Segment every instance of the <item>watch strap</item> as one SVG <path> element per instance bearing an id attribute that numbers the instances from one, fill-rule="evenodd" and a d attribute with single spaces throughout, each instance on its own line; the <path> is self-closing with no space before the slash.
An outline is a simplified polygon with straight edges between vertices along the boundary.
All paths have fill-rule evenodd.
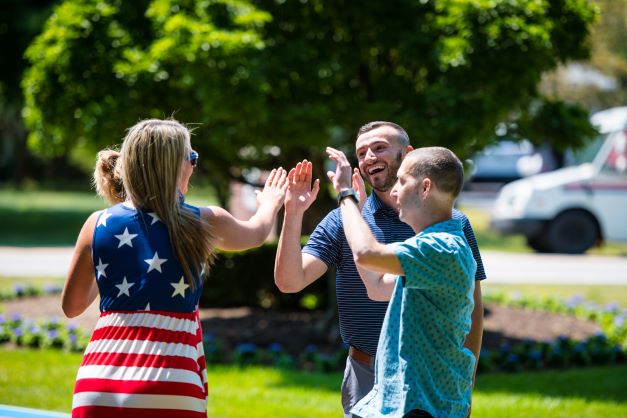
<path id="1" fill-rule="evenodd" d="M 338 202 L 338 206 L 340 204 L 343 199 L 348 197 L 352 198 L 355 202 L 355 203 L 359 204 L 359 199 L 357 193 L 354 188 L 351 188 L 340 191 L 337 197 Z"/>

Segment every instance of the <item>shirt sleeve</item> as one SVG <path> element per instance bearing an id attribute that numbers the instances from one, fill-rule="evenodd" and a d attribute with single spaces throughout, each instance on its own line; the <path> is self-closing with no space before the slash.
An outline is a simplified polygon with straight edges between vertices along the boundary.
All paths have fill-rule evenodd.
<path id="1" fill-rule="evenodd" d="M 335 209 L 328 214 L 317 226 L 309 238 L 305 246 L 303 247 L 302 252 L 309 254 L 323 261 L 329 267 L 335 265 L 339 262 L 340 252 L 340 240 L 344 233 L 339 210 Z"/>
<path id="2" fill-rule="evenodd" d="M 404 242 L 396 244 L 394 250 L 398 258 L 404 272 L 403 283 L 404 287 L 411 288 L 432 289 L 440 286 L 443 275 L 442 271 L 448 267 L 440 255 L 435 251 L 433 247 L 422 238 L 416 238 L 414 237 Z"/>
<path id="3" fill-rule="evenodd" d="M 462 229 L 465 236 L 467 242 L 471 250 L 472 254 L 477 266 L 475 276 L 475 280 L 482 280 L 486 279 L 486 275 L 483 264 L 482 259 L 480 252 L 473 229 L 470 222 L 468 218 L 465 214 L 458 210 L 454 209 L 454 218 L 460 219 L 462 225 Z"/>

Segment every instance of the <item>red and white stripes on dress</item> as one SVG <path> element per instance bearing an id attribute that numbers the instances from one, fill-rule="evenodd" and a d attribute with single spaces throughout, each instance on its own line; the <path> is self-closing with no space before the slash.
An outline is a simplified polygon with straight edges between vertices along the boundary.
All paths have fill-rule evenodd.
<path id="1" fill-rule="evenodd" d="M 127 312 L 114 311 L 102 313 L 98 321 L 78 372 L 73 399 L 72 418 L 88 417 L 93 418 L 105 417 L 124 418 L 162 417 L 175 418 L 205 418 L 207 402 L 207 376 L 198 311 L 187 313 L 151 311 Z"/>

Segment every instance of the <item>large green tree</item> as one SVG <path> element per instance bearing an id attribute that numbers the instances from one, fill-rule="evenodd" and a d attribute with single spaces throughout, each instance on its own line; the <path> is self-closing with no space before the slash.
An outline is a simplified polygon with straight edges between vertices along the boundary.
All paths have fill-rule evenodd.
<path id="1" fill-rule="evenodd" d="M 54 155 L 82 148 L 93 150 L 119 142 L 125 129 L 141 118 L 174 116 L 182 121 L 198 123 L 194 145 L 206 158 L 202 161 L 220 185 L 246 167 L 273 162 L 278 150 L 286 165 L 298 158 L 320 156 L 325 144 L 345 145 L 351 142 L 356 129 L 367 120 L 393 120 L 406 127 L 415 144 L 443 144 L 464 155 L 492 140 L 496 124 L 518 109 L 525 109 L 538 97 L 537 85 L 543 73 L 568 60 L 586 58 L 588 51 L 587 37 L 597 10 L 585 0 L 397 0 L 384 1 L 310 0 L 65 0 L 57 9 L 26 54 L 32 65 L 22 82 L 27 101 L 24 113 L 30 130 L 29 144 L 41 154 Z M 581 137 L 568 138 L 577 143 Z"/>
<path id="2" fill-rule="evenodd" d="M 27 171 L 26 162 L 27 158 L 26 141 L 27 132 L 22 120 L 21 111 L 24 103 L 20 83 L 23 72 L 28 64 L 23 55 L 28 45 L 41 30 L 44 22 L 50 14 L 52 5 L 57 0 L 2 0 L 0 4 L 0 60 L 0 124 L 0 182 L 11 178 L 18 182 L 24 178 Z"/>

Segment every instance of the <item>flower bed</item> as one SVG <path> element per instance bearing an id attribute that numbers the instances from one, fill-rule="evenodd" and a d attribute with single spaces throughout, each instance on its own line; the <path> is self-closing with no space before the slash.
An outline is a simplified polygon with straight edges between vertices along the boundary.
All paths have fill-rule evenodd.
<path id="1" fill-rule="evenodd" d="M 34 297 L 44 295 L 52 295 L 61 293 L 62 289 L 61 285 L 50 284 L 40 287 L 29 284 L 16 284 L 13 289 L 0 291 L 0 301 L 12 300 L 29 297 Z"/>
<path id="2" fill-rule="evenodd" d="M 549 297 L 537 300 L 502 294 L 486 294 L 484 299 L 498 304 L 570 315 L 595 321 L 604 332 L 577 341 L 565 336 L 548 341 L 527 340 L 513 344 L 503 344 L 497 349 L 482 349 L 478 368 L 479 372 L 538 370 L 548 368 L 554 369 L 619 363 L 627 361 L 627 312 L 614 305 L 602 307 L 587 302 L 577 297 L 563 302 Z M 203 343 L 208 364 L 267 365 L 282 368 L 293 368 L 320 371 L 342 371 L 348 348 L 343 347 L 333 352 L 324 351 L 313 345 L 308 345 L 298 356 L 290 355 L 278 341 L 263 347 L 252 342 L 242 343 L 227 351 L 223 341 L 206 332 Z M 67 326 L 54 319 L 37 323 L 16 315 L 9 317 L 0 314 L 0 343 L 10 343 L 25 347 L 52 347 L 79 352 L 84 350 L 90 336 L 72 324 Z"/>

